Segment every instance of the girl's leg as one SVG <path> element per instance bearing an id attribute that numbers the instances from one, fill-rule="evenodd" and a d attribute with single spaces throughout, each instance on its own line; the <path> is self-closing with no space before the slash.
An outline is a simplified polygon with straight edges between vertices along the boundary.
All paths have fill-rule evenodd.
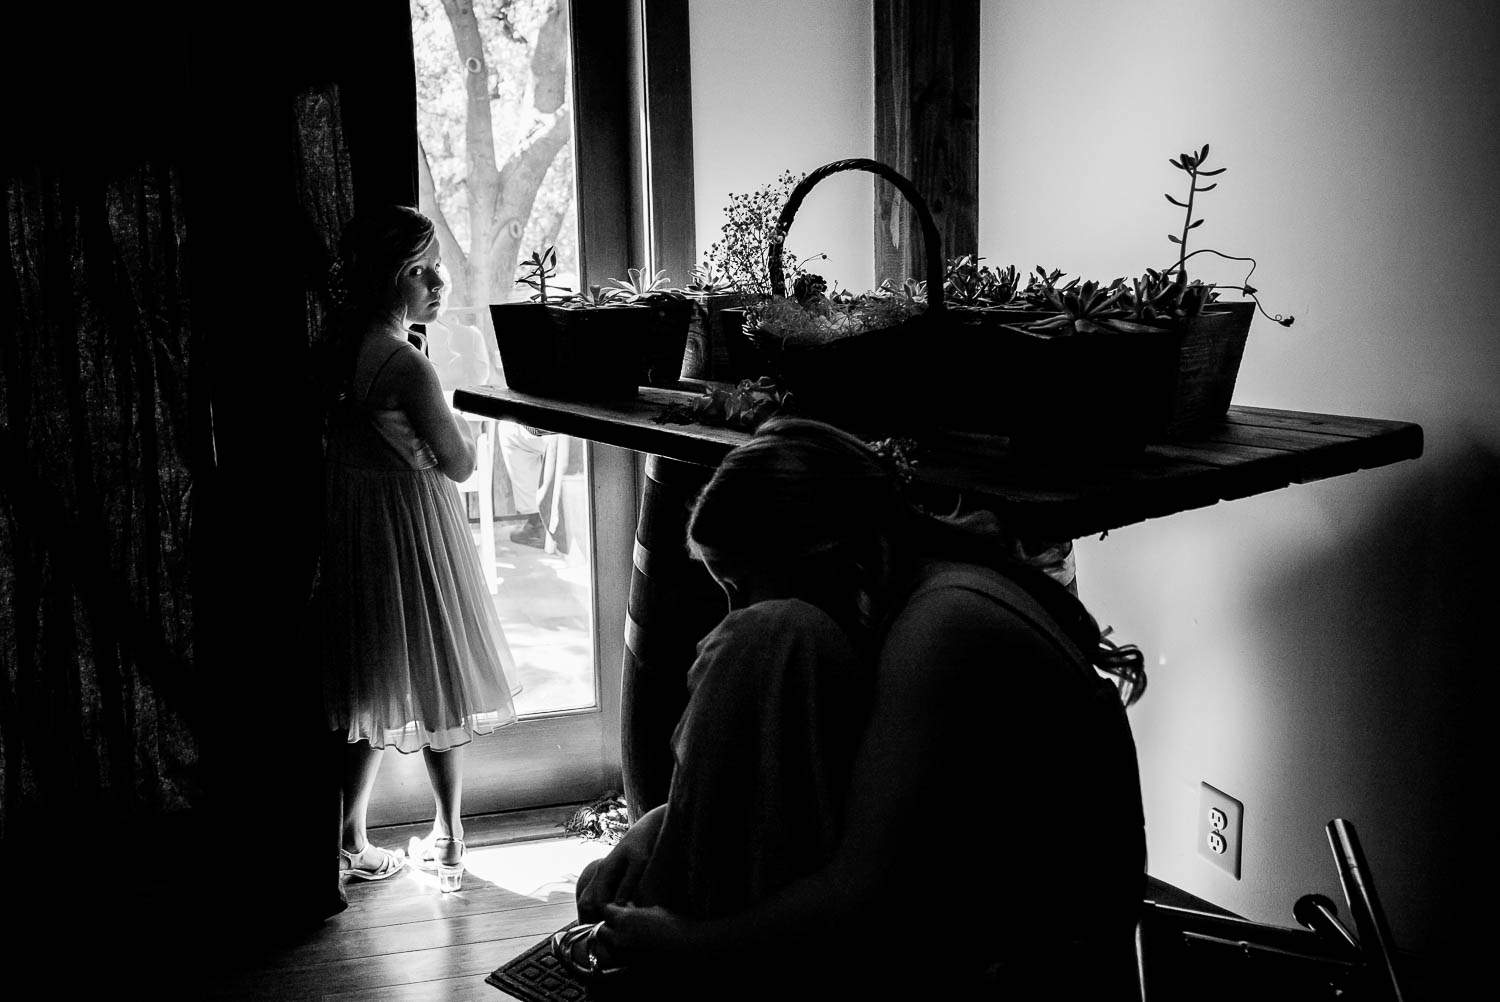
<path id="1" fill-rule="evenodd" d="M 444 751 L 435 751 L 430 748 L 423 748 L 423 755 L 435 801 L 435 814 L 433 830 L 427 841 L 432 841 L 439 837 L 450 837 L 462 840 L 464 833 L 460 814 L 461 806 L 463 763 L 463 747 L 459 747 Z"/>
<path id="2" fill-rule="evenodd" d="M 366 818 L 368 805 L 381 760 L 382 750 L 373 747 L 366 741 L 345 744 L 342 783 L 342 815 L 341 846 L 345 851 L 358 854 L 367 847 Z"/>

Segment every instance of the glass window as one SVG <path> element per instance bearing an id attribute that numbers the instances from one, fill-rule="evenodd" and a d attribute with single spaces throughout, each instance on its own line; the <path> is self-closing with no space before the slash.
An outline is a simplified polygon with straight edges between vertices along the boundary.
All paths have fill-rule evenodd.
<path id="1" fill-rule="evenodd" d="M 633 463 L 626 453 L 509 422 L 467 415 L 476 434 L 480 466 L 460 491 L 516 670 L 511 682 L 520 722 L 471 742 L 465 767 L 464 813 L 473 814 L 589 799 L 618 784 L 618 673 L 633 519 Z M 419 208 L 435 221 L 451 288 L 446 312 L 428 328 L 428 351 L 446 390 L 473 385 L 506 385 L 488 304 L 526 298 L 531 290 L 514 285 L 518 262 L 536 250 L 556 248 L 559 284 L 575 291 L 580 273 L 569 4 L 560 0 L 477 0 L 471 3 L 410 0 L 417 89 Z M 371 808 L 371 824 L 403 824 L 432 817 L 419 756 L 402 756 L 383 764 Z M 601 176 L 594 181 L 614 189 L 617 180 Z M 617 669 L 600 676 L 601 661 Z"/>
<path id="2" fill-rule="evenodd" d="M 514 286 L 518 263 L 534 251 L 555 248 L 560 287 L 577 289 L 579 268 L 569 75 L 568 5 L 557 0 L 496 0 L 446 5 L 438 0 L 411 0 L 416 75 L 421 209 L 437 222 L 451 284 L 448 310 L 430 332 L 430 352 L 446 387 L 505 383 L 487 304 L 526 296 Z M 590 637 L 589 524 L 584 443 L 505 422 L 474 421 L 484 468 L 469 485 L 471 518 L 502 623 L 519 668 L 517 710 L 525 715 L 595 705 Z"/>

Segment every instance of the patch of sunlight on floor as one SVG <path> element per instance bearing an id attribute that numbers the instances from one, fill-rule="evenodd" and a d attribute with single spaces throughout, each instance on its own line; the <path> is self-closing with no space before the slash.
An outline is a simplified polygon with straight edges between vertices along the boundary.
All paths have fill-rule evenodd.
<path id="1" fill-rule="evenodd" d="M 473 848 L 465 856 L 465 882 L 472 877 L 511 892 L 545 902 L 556 901 L 560 894 L 572 899 L 579 873 L 587 863 L 607 855 L 612 846 L 601 839 L 591 840 L 569 836 L 564 838 L 539 840 Z M 438 875 L 408 867 L 412 877 L 437 889 Z"/>

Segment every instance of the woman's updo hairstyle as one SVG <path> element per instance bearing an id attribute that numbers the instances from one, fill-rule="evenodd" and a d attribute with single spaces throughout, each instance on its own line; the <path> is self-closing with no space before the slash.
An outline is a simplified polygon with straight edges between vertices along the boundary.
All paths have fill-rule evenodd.
<path id="1" fill-rule="evenodd" d="M 918 555 L 988 565 L 1007 575 L 1035 598 L 1096 669 L 1119 678 L 1122 697 L 1131 704 L 1146 690 L 1143 654 L 1133 645 L 1116 645 L 1103 637 L 1095 619 L 1067 588 L 1015 557 L 1009 541 L 1001 535 L 977 532 L 951 520 L 930 515 L 909 502 L 903 492 L 903 480 L 896 470 L 857 437 L 819 421 L 773 417 L 758 428 L 751 440 L 728 453 L 699 496 L 688 521 L 688 548 L 696 558 L 708 551 L 746 565 L 786 566 L 837 554 L 861 561 L 876 559 L 881 543 L 888 543 L 898 561 Z"/>
<path id="2" fill-rule="evenodd" d="M 860 547 L 882 535 L 903 534 L 912 511 L 901 495 L 899 479 L 873 451 L 857 438 L 833 426 L 798 418 L 771 418 L 759 427 L 750 441 L 729 452 L 699 496 L 688 524 L 688 546 L 696 557 L 709 550 L 748 564 L 792 562 L 825 554 L 842 547 Z"/>

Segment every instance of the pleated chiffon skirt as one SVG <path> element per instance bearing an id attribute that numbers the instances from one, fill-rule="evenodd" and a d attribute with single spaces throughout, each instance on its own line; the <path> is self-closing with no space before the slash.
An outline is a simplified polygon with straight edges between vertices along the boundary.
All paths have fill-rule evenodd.
<path id="1" fill-rule="evenodd" d="M 408 753 L 424 748 L 448 750 L 517 720 L 512 698 L 515 665 L 488 591 L 455 485 L 437 469 L 369 469 L 330 463 L 327 480 L 326 517 L 320 587 L 324 637 L 325 697 L 330 726 L 348 739 Z"/>

